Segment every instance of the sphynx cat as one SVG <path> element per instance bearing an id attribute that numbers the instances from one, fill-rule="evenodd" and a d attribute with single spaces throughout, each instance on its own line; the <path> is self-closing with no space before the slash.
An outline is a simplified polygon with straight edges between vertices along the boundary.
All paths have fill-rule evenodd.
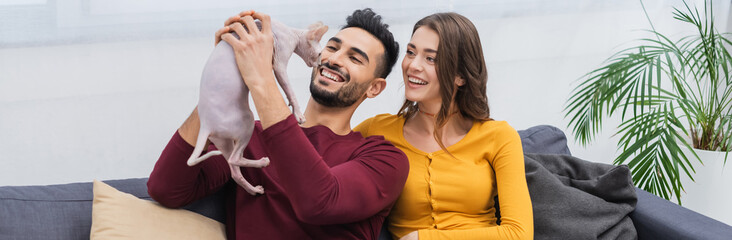
<path id="1" fill-rule="evenodd" d="M 265 193 L 262 186 L 253 186 L 243 177 L 240 167 L 266 167 L 269 163 L 269 159 L 265 157 L 257 160 L 243 158 L 243 152 L 251 137 L 254 125 L 254 118 L 248 102 L 249 90 L 243 81 L 236 63 L 232 47 L 224 41 L 220 41 L 214 49 L 204 68 L 201 81 L 198 109 L 200 128 L 195 148 L 187 163 L 190 167 L 214 155 L 222 155 L 227 159 L 233 179 L 249 193 L 253 195 Z M 293 52 L 300 56 L 309 67 L 317 66 L 320 49 L 319 41 L 328 28 L 320 22 L 310 25 L 308 30 L 291 28 L 272 19 L 271 23 L 274 40 L 273 67 L 274 74 L 280 86 L 285 93 L 297 120 L 301 123 L 305 121 L 288 80 L 286 69 L 289 59 Z M 220 151 L 212 151 L 201 156 L 208 138 Z M 257 21 L 257 25 L 261 30 L 261 23 Z"/>

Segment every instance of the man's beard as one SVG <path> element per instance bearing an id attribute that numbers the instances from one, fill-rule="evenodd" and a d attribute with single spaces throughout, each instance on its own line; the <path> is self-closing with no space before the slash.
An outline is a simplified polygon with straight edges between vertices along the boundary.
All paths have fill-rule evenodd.
<path id="1" fill-rule="evenodd" d="M 313 73 L 311 78 L 310 89 L 311 97 L 318 103 L 327 107 L 342 108 L 349 107 L 358 102 L 369 85 L 368 82 L 360 84 L 350 81 L 350 75 L 341 71 L 339 67 L 333 66 L 326 62 L 313 68 Z M 335 92 L 330 92 L 322 88 L 315 84 L 315 81 L 320 81 L 317 77 L 321 66 L 337 72 L 344 78 L 345 84 Z M 320 83 L 326 85 L 330 83 Z"/>

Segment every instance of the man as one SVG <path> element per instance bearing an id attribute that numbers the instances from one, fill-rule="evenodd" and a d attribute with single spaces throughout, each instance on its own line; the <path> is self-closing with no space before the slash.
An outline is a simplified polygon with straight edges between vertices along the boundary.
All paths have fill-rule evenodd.
<path id="1" fill-rule="evenodd" d="M 243 80 L 249 89 L 260 119 L 244 154 L 249 159 L 270 158 L 271 164 L 264 168 L 242 168 L 245 178 L 254 185 L 263 185 L 265 194 L 252 196 L 232 181 L 226 160 L 219 156 L 190 167 L 185 164 L 193 150 L 200 124 L 196 109 L 172 137 L 155 166 L 148 182 L 149 193 L 155 200 L 168 207 L 181 207 L 224 188 L 227 192 L 227 237 L 231 239 L 376 239 L 385 216 L 403 188 L 408 172 L 408 161 L 403 153 L 381 137 L 364 138 L 357 132 L 351 131 L 350 120 L 355 110 L 363 100 L 377 96 L 386 86 L 385 78 L 396 61 L 398 46 L 380 16 L 368 9 L 355 11 L 347 20 L 347 25 L 328 41 L 321 54 L 320 65 L 313 68 L 310 90 L 312 96 L 304 112 L 307 122 L 299 127 L 278 89 L 272 71 L 273 43 L 269 16 L 251 11 L 244 12 L 234 18 L 234 23 L 220 30 L 217 35 L 233 47 Z M 254 18 L 262 21 L 262 29 L 255 27 Z M 229 30 L 237 32 L 241 39 L 233 37 Z"/>

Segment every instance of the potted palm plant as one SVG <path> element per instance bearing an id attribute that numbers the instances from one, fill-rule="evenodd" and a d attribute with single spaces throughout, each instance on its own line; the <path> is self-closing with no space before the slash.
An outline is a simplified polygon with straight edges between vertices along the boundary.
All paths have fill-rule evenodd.
<path id="1" fill-rule="evenodd" d="M 638 40 L 639 45 L 620 51 L 609 58 L 601 67 L 590 72 L 580 79 L 580 83 L 573 91 L 565 107 L 565 118 L 570 118 L 569 126 L 579 144 L 586 145 L 600 132 L 603 119 L 620 113 L 622 122 L 618 127 L 616 136 L 620 136 L 617 148 L 622 151 L 614 161 L 615 164 L 626 164 L 631 168 L 633 181 L 636 186 L 666 199 L 673 197 L 681 204 L 681 194 L 684 190 L 681 180 L 682 174 L 694 180 L 694 169 L 692 162 L 704 163 L 692 148 L 726 152 L 732 147 L 732 118 L 730 114 L 732 98 L 732 58 L 727 48 L 732 42 L 715 29 L 711 3 L 705 3 L 703 11 L 684 2 L 684 8 L 674 8 L 674 19 L 693 25 L 695 30 L 693 34 L 674 40 L 656 31 L 652 23 L 649 32 L 652 37 Z"/>

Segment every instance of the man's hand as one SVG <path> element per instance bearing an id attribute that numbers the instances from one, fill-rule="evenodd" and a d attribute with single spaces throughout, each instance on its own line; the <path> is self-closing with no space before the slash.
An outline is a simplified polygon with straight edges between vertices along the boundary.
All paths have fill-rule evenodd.
<path id="1" fill-rule="evenodd" d="M 261 13 L 255 13 L 242 17 L 244 25 L 240 22 L 234 22 L 229 27 L 239 36 L 239 40 L 230 33 L 225 33 L 220 37 L 234 48 L 234 55 L 236 58 L 236 63 L 239 68 L 242 78 L 250 89 L 261 84 L 274 83 L 274 76 L 272 73 L 272 55 L 274 51 L 274 39 L 271 28 L 269 16 Z M 262 22 L 262 30 L 259 30 L 254 22 L 254 16 Z"/>
<path id="2" fill-rule="evenodd" d="M 181 126 L 178 130 L 179 134 L 186 142 L 192 146 L 195 146 L 200 128 L 200 118 L 199 120 L 197 106 L 190 115 Z M 229 26 L 236 22 L 244 23 L 241 17 L 254 14 L 254 10 L 247 10 L 229 18 L 225 22 L 225 26 L 217 31 L 215 35 L 215 43 L 216 45 L 222 40 L 221 37 L 223 34 L 231 32 L 232 30 Z M 206 148 L 210 144 L 210 140 L 208 140 Z"/>
<path id="3" fill-rule="evenodd" d="M 232 32 L 232 30 L 229 26 L 233 24 L 235 22 L 239 22 L 243 24 L 245 24 L 241 17 L 254 14 L 254 10 L 246 10 L 248 11 L 243 11 L 237 15 L 235 15 L 227 19 L 224 24 L 224 27 L 218 30 L 215 34 L 215 45 L 216 45 L 222 40 L 221 36 L 226 33 Z"/>
<path id="4" fill-rule="evenodd" d="M 243 24 L 237 21 L 228 26 L 240 37 L 238 39 L 230 33 L 226 33 L 221 36 L 222 39 L 232 46 L 235 52 L 236 61 L 243 79 L 250 89 L 255 85 L 262 84 L 271 79 L 274 80 L 272 72 L 272 61 L 274 48 L 273 43 L 273 35 L 271 29 L 270 16 L 259 13 L 252 13 L 254 14 L 242 16 Z M 254 22 L 255 17 L 261 21 L 262 28 L 260 31 Z"/>
<path id="5" fill-rule="evenodd" d="M 406 235 L 399 239 L 402 240 L 418 240 L 419 238 L 418 231 L 414 231 Z"/>
<path id="6" fill-rule="evenodd" d="M 229 26 L 239 37 L 239 40 L 232 33 L 223 33 L 220 38 L 233 47 L 238 68 L 244 82 L 249 89 L 254 102 L 263 128 L 265 129 L 272 125 L 285 119 L 291 114 L 278 88 L 274 77 L 272 60 L 274 48 L 273 37 L 270 18 L 268 15 L 252 11 L 250 15 L 246 15 L 241 18 L 243 25 L 240 21 L 236 21 Z M 262 29 L 260 30 L 255 23 L 255 18 L 261 21 Z"/>

